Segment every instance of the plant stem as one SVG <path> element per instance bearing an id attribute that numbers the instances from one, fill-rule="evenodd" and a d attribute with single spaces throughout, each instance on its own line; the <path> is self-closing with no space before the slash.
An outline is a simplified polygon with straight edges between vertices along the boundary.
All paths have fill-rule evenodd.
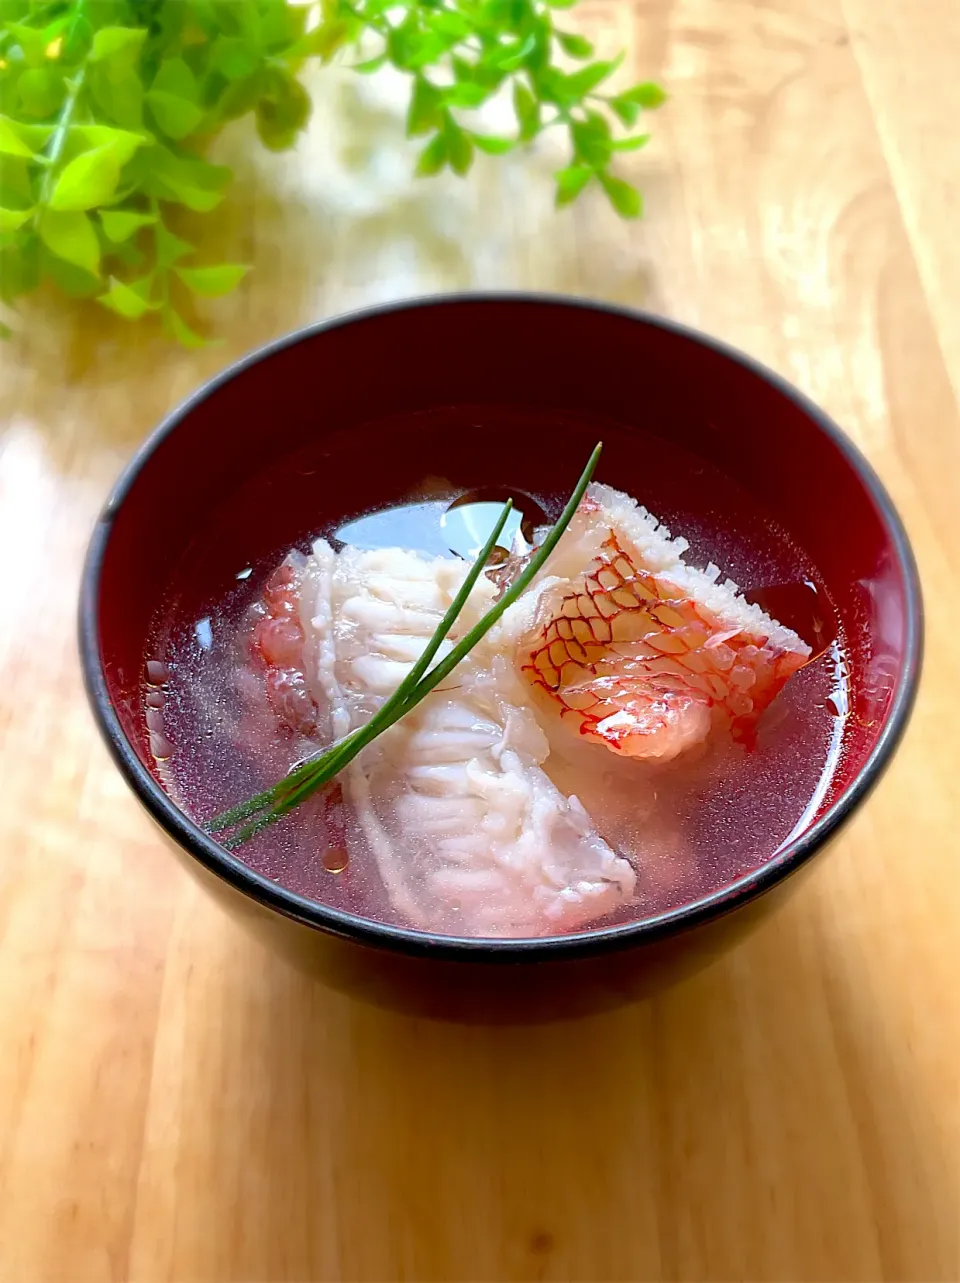
<path id="1" fill-rule="evenodd" d="M 85 80 L 86 68 L 85 64 L 80 68 L 72 82 L 58 119 L 54 134 L 51 139 L 48 157 L 48 165 L 44 178 L 41 194 L 41 203 L 46 203 L 49 196 L 49 189 L 52 182 L 55 168 L 60 158 L 78 99 Z"/>
<path id="2" fill-rule="evenodd" d="M 39 206 L 47 205 L 52 189 L 56 167 L 65 145 L 68 131 L 85 81 L 87 62 L 86 57 L 75 73 L 60 111 L 54 132 L 50 140 L 47 158 L 48 163 L 41 186 Z M 82 16 L 86 0 L 77 0 L 73 21 L 65 42 L 73 35 Z"/>

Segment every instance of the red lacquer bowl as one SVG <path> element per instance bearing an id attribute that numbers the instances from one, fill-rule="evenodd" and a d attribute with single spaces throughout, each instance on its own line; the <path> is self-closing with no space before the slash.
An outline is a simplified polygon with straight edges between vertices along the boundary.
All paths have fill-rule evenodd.
<path id="1" fill-rule="evenodd" d="M 521 294 L 433 298 L 374 309 L 310 327 L 249 356 L 202 388 L 158 429 L 125 471 L 94 530 L 81 589 L 80 642 L 85 679 L 96 719 L 126 780 L 192 872 L 271 945 L 339 986 L 378 1001 L 461 1018 L 534 1019 L 621 1001 L 699 965 L 776 898 L 766 894 L 804 867 L 862 802 L 888 762 L 906 724 L 916 689 L 921 657 L 921 597 L 911 550 L 892 503 L 866 461 L 826 416 L 780 378 L 720 343 L 660 319 L 583 301 Z M 842 759 L 829 793 L 807 826 L 771 860 L 713 892 L 650 919 L 562 937 L 501 941 L 453 938 L 389 926 L 323 906 L 256 873 L 205 835 L 166 795 L 155 776 L 141 709 L 143 661 L 153 613 L 188 552 L 210 584 L 236 563 L 241 529 L 244 559 L 269 558 L 338 519 L 393 503 L 436 473 L 460 486 L 566 495 L 597 436 L 605 438 L 605 476 L 664 516 L 682 510 L 704 476 L 718 468 L 732 484 L 723 491 L 720 526 L 743 524 L 735 496 L 764 507 L 814 566 L 839 620 L 850 670 L 850 709 Z M 313 462 L 278 496 L 257 479 L 300 453 Z M 704 466 L 664 466 L 679 450 Z M 717 504 L 716 491 L 705 490 L 696 502 Z"/>

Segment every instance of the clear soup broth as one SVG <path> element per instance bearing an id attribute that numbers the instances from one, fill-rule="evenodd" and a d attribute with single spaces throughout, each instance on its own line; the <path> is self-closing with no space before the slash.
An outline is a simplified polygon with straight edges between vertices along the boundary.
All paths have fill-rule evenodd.
<path id="1" fill-rule="evenodd" d="M 355 427 L 264 472 L 251 488 L 211 513 L 208 527 L 195 538 L 157 612 L 144 661 L 143 714 L 159 781 L 176 803 L 199 824 L 273 783 L 320 742 L 276 717 L 250 644 L 259 609 L 275 571 L 292 549 L 307 555 L 315 538 L 366 548 L 399 546 L 429 555 L 473 557 L 507 494 L 519 509 L 513 524 L 526 531 L 558 515 L 569 494 L 539 492 L 534 485 L 475 486 L 463 474 L 444 475 L 442 442 L 448 434 L 470 433 L 483 451 L 502 451 L 502 476 L 511 476 L 510 439 L 560 439 L 570 460 L 570 488 L 597 437 L 612 445 L 601 462 L 597 479 L 628 492 L 690 546 L 685 561 L 700 568 L 714 563 L 771 616 L 800 634 L 814 657 L 786 683 L 745 742 L 720 733 L 670 763 L 643 762 L 553 735 L 543 770 L 564 794 L 576 794 L 608 844 L 631 861 L 638 876 L 633 901 L 582 929 L 647 919 L 713 893 L 771 859 L 827 807 L 843 749 L 848 694 L 843 635 L 817 569 L 759 502 L 713 466 L 658 436 L 566 416 L 559 416 L 510 408 L 460 406 Z M 313 798 L 237 850 L 238 858 L 295 893 L 363 917 L 409 927 L 390 899 L 348 802 L 334 793 Z M 338 503 L 337 475 L 376 463 L 376 505 L 366 511 Z M 420 480 L 391 489 L 389 460 L 399 438 L 409 441 Z M 630 478 L 617 477 L 614 466 L 619 450 L 643 459 Z"/>

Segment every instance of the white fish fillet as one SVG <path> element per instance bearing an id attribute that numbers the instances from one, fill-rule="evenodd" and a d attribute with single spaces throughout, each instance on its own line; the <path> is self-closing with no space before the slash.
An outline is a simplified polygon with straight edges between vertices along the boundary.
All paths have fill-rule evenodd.
<path id="1" fill-rule="evenodd" d="M 465 935 L 507 937 L 549 934 L 578 929 L 607 914 L 633 896 L 636 879 L 632 866 L 607 845 L 576 798 L 562 795 L 540 767 L 549 750 L 511 663 L 499 653 L 494 629 L 444 683 L 410 714 L 363 751 L 345 773 L 345 786 L 394 907 L 417 927 Z M 315 681 L 332 710 L 333 733 L 338 737 L 366 721 L 395 689 L 427 643 L 468 569 L 464 562 L 441 558 L 432 560 L 395 548 L 367 552 L 349 547 L 338 554 L 319 540 L 308 563 L 303 614 L 315 639 Z M 490 604 L 496 589 L 482 577 L 454 631 L 466 630 Z"/>

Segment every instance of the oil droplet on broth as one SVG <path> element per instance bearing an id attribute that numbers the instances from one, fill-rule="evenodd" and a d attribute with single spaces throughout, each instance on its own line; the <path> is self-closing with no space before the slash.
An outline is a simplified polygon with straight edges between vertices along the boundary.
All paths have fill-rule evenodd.
<path id="1" fill-rule="evenodd" d="M 349 862 L 346 834 L 346 820 L 345 803 L 342 786 L 339 782 L 334 781 L 325 787 L 322 804 L 324 813 L 327 845 L 321 858 L 321 864 L 325 871 L 332 874 L 339 874 L 346 870 Z"/>
<path id="2" fill-rule="evenodd" d="M 173 746 L 166 736 L 161 733 L 154 731 L 149 731 L 149 738 L 151 753 L 158 762 L 164 762 L 168 760 L 173 756 L 174 750 Z"/>
<path id="3" fill-rule="evenodd" d="M 169 671 L 168 667 L 164 662 L 157 660 L 148 660 L 145 666 L 147 683 L 152 686 L 161 686 L 169 679 Z"/>
<path id="4" fill-rule="evenodd" d="M 166 735 L 163 709 L 165 698 L 163 689 L 169 681 L 170 671 L 166 663 L 159 660 L 148 660 L 145 664 L 145 673 L 147 689 L 144 699 L 146 724 L 150 752 L 158 764 L 166 763 L 173 755 L 174 747 Z"/>
<path id="5" fill-rule="evenodd" d="M 346 849 L 341 847 L 328 847 L 324 853 L 321 861 L 324 869 L 331 874 L 339 874 L 347 869 L 349 862 L 349 858 Z"/>

